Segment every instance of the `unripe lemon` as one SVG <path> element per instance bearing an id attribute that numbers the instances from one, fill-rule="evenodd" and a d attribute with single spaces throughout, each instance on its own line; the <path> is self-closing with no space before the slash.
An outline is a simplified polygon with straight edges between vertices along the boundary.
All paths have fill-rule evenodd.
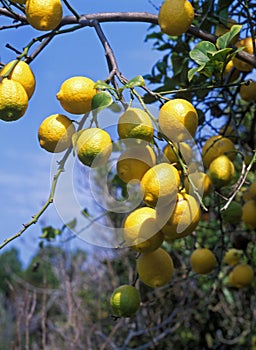
<path id="1" fill-rule="evenodd" d="M 112 150 L 112 141 L 110 136 L 105 130 L 98 128 L 89 128 L 80 131 L 75 138 L 75 146 L 78 157 L 82 164 L 92 167 L 96 167 L 105 164 L 108 160 L 111 154 Z"/>
<path id="2" fill-rule="evenodd" d="M 253 41 L 251 37 L 248 37 L 240 40 L 236 43 L 236 47 L 246 47 L 242 50 L 250 54 L 253 54 Z M 245 72 L 250 72 L 253 68 L 253 66 L 241 60 L 236 57 L 233 58 L 233 63 L 235 67 L 236 68 L 240 71 Z"/>
<path id="3" fill-rule="evenodd" d="M 222 217 L 225 222 L 235 225 L 241 222 L 242 215 L 243 211 L 242 210 L 242 206 L 240 203 L 233 201 L 229 204 L 229 205 L 226 210 L 222 212 Z"/>
<path id="4" fill-rule="evenodd" d="M 209 169 L 209 176 L 213 185 L 219 188 L 226 186 L 230 184 L 234 178 L 235 173 L 235 169 L 233 164 L 230 159 L 226 156 L 225 155 L 221 155 L 213 160 L 210 164 Z"/>
<path id="5" fill-rule="evenodd" d="M 234 267 L 234 268 L 229 275 L 229 284 L 234 287 L 241 288 L 248 287 L 252 285 L 254 278 L 254 272 L 251 266 L 247 264 L 243 263 L 245 264 L 240 264 Z"/>
<path id="6" fill-rule="evenodd" d="M 233 143 L 229 138 L 221 136 L 222 135 L 215 135 L 206 140 L 206 141 L 202 149 L 202 156 L 203 162 L 205 167 L 208 168 L 210 164 L 213 160 L 219 156 L 224 154 L 232 160 L 234 159 L 236 154 L 235 151 L 235 147 Z"/>
<path id="7" fill-rule="evenodd" d="M 161 287 L 169 283 L 173 275 L 174 271 L 174 267 L 172 259 L 170 255 L 162 248 L 158 248 L 158 249 L 152 252 L 146 253 L 142 253 L 137 260 L 137 270 L 140 280 L 145 284 L 153 288 Z"/>
<path id="8" fill-rule="evenodd" d="M 36 29 L 42 31 L 47 31 L 55 29 L 60 23 L 62 18 L 62 5 L 60 0 L 27 0 L 25 10 L 27 20 L 30 25 Z"/>
<path id="9" fill-rule="evenodd" d="M 196 110 L 190 102 L 186 100 L 182 99 L 174 99 L 167 102 L 160 108 L 159 115 L 159 123 L 161 130 L 166 137 L 170 140 L 174 142 L 179 142 L 187 140 L 194 136 L 198 125 L 198 115 Z"/>
<path id="10" fill-rule="evenodd" d="M 132 108 L 130 107 L 121 115 L 118 121 L 118 132 L 120 139 L 129 139 L 127 138 L 141 139 L 149 142 L 152 141 L 154 130 L 152 122 L 148 114 L 143 110 L 139 108 Z"/>
<path id="11" fill-rule="evenodd" d="M 193 156 L 193 152 L 190 146 L 184 142 L 181 142 L 173 146 L 177 149 L 175 150 L 180 153 L 180 155 L 184 162 L 186 164 L 190 163 Z M 168 144 L 164 147 L 163 152 L 164 154 L 171 164 L 173 164 L 176 168 L 180 170 L 181 168 L 178 158 L 174 151 L 172 146 L 169 144 Z"/>
<path id="12" fill-rule="evenodd" d="M 242 254 L 243 254 L 242 251 L 234 248 L 231 248 L 225 253 L 223 261 L 227 264 L 231 266 L 238 264 L 240 262 Z"/>
<path id="13" fill-rule="evenodd" d="M 20 83 L 13 80 L 6 78 L 0 79 L 0 119 L 8 122 L 17 120 L 22 117 L 25 113 L 27 109 L 28 105 L 28 97 L 26 91 Z"/>
<path id="14" fill-rule="evenodd" d="M 113 315 L 117 317 L 130 317 L 136 313 L 140 306 L 141 299 L 138 291 L 134 286 L 128 285 L 122 285 L 118 287 L 117 287 L 113 292 L 110 299 L 110 304 L 112 311 Z"/>
<path id="15" fill-rule="evenodd" d="M 250 81 L 249 85 L 242 85 L 240 88 L 240 94 L 241 96 L 244 100 L 249 102 L 254 101 L 256 100 L 256 82 L 254 81 Z"/>
<path id="16" fill-rule="evenodd" d="M 128 215 L 124 221 L 123 228 L 123 233 L 125 244 L 129 246 L 133 249 L 140 252 L 149 252 L 154 250 L 160 247 L 163 241 L 163 235 L 160 231 L 160 227 L 155 209 L 147 207 L 142 207 L 135 210 Z"/>
<path id="17" fill-rule="evenodd" d="M 30 67 L 26 62 L 22 61 L 18 61 L 18 62 L 15 66 L 11 72 L 8 77 L 10 79 L 18 82 L 22 85 L 25 90 L 27 94 L 29 99 L 31 98 L 34 92 L 36 84 L 35 77 Z M 12 61 L 7 64 L 1 69 L 0 74 L 2 76 L 8 72 L 13 65 L 14 65 L 15 61 Z"/>
<path id="18" fill-rule="evenodd" d="M 194 10 L 190 2 L 186 0 L 165 0 L 162 5 L 159 12 L 158 17 L 158 22 L 163 33 L 173 36 L 177 36 L 183 34 L 188 30 L 194 19 Z"/>
<path id="19" fill-rule="evenodd" d="M 75 132 L 75 128 L 71 120 L 67 117 L 61 114 L 56 114 L 49 116 L 45 119 L 44 119 L 39 128 L 38 132 L 38 136 L 39 142 L 41 147 L 49 152 L 54 153 L 62 152 L 69 147 L 72 143 L 72 136 Z"/>
<path id="20" fill-rule="evenodd" d="M 90 79 L 86 77 L 80 76 L 75 76 L 70 78 L 63 82 L 61 86 L 59 91 L 56 96 L 60 102 L 62 107 L 68 112 L 74 114 L 83 114 L 88 113 L 91 109 L 91 103 L 93 98 L 97 91 L 94 87 L 96 83 Z"/>
<path id="21" fill-rule="evenodd" d="M 242 208 L 242 220 L 248 228 L 253 229 L 255 229 L 256 227 L 256 201 L 252 199 L 244 203 L 243 207 Z"/>
<path id="22" fill-rule="evenodd" d="M 212 251 L 206 248 L 199 248 L 195 250 L 194 250 L 190 257 L 190 264 L 192 268 L 192 270 L 198 274 L 202 274 L 203 275 L 208 274 L 213 271 L 217 263 L 216 257 L 215 256 Z"/>

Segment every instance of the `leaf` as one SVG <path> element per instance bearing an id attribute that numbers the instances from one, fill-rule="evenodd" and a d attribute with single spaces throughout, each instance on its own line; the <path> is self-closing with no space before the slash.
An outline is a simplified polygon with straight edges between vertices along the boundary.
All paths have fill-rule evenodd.
<path id="1" fill-rule="evenodd" d="M 53 228 L 52 226 L 47 226 L 42 229 L 42 235 L 38 237 L 41 238 L 45 239 L 49 241 L 50 240 L 54 240 L 56 236 L 61 234 L 61 230 Z"/>
<path id="2" fill-rule="evenodd" d="M 102 90 L 114 90 L 111 86 L 104 81 L 102 80 L 98 80 L 95 84 L 95 86 L 94 84 L 95 89 Z"/>
<path id="3" fill-rule="evenodd" d="M 230 31 L 224 34 L 218 38 L 216 42 L 216 46 L 220 49 L 223 49 L 228 47 L 233 38 L 237 36 L 240 32 L 242 28 L 242 25 L 233 25 L 230 30 Z"/>
<path id="4" fill-rule="evenodd" d="M 188 72 L 188 78 L 189 82 L 191 82 L 195 74 L 199 71 L 200 67 L 194 67 L 196 68 L 191 68 Z"/>
<path id="5" fill-rule="evenodd" d="M 74 229 L 77 223 L 77 219 L 75 218 L 71 220 L 71 221 L 64 225 L 66 227 L 70 229 L 70 230 Z"/>
<path id="6" fill-rule="evenodd" d="M 92 215 L 90 215 L 87 208 L 84 208 L 81 212 L 81 214 L 87 218 L 88 218 Z"/>
<path id="7" fill-rule="evenodd" d="M 190 57 L 197 63 L 200 65 L 203 65 L 207 63 L 210 59 L 208 54 L 211 53 L 213 53 L 217 51 L 215 45 L 210 42 L 207 41 L 203 41 L 199 43 L 189 52 Z"/>
<path id="8" fill-rule="evenodd" d="M 111 96 L 108 92 L 104 91 L 101 91 L 94 95 L 94 96 L 91 103 L 92 110 L 102 110 L 106 108 L 112 104 L 113 102 L 113 100 Z"/>
<path id="9" fill-rule="evenodd" d="M 232 48 L 225 48 L 216 52 L 212 55 L 212 60 L 217 61 L 224 62 L 226 60 L 227 56 L 232 50 Z"/>
<path id="10" fill-rule="evenodd" d="M 121 91 L 127 88 L 133 88 L 137 86 L 137 87 L 144 86 L 145 86 L 145 82 L 143 77 L 140 75 L 132 79 L 122 87 L 120 89 Z"/>

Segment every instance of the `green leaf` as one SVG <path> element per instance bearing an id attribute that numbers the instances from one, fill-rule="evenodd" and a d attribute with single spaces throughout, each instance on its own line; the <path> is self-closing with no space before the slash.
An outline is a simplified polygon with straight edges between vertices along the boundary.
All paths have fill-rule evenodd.
<path id="1" fill-rule="evenodd" d="M 113 100 L 111 96 L 108 92 L 104 91 L 101 91 L 94 95 L 94 96 L 92 100 L 91 106 L 93 111 L 96 110 L 102 110 L 106 108 L 112 104 L 113 102 Z"/>
<path id="2" fill-rule="evenodd" d="M 77 223 L 77 219 L 75 218 L 71 220 L 71 221 L 64 225 L 64 227 L 66 227 L 72 230 L 73 229 L 74 229 Z"/>
<path id="3" fill-rule="evenodd" d="M 88 218 L 92 215 L 90 215 L 87 208 L 84 208 L 81 212 L 81 214 L 87 218 Z"/>
<path id="4" fill-rule="evenodd" d="M 223 49 L 228 47 L 233 38 L 237 36 L 240 32 L 242 28 L 242 25 L 233 25 L 230 30 L 230 31 L 224 34 L 218 38 L 216 42 L 216 46 L 220 49 Z"/>
<path id="5" fill-rule="evenodd" d="M 203 41 L 199 43 L 189 52 L 190 57 L 197 63 L 200 65 L 203 65 L 207 63 L 210 59 L 208 54 L 211 53 L 213 53 L 217 51 L 215 45 L 210 42 L 207 41 Z"/>
<path id="6" fill-rule="evenodd" d="M 226 59 L 228 55 L 232 50 L 232 48 L 225 48 L 216 52 L 212 55 L 212 60 L 217 61 L 224 62 Z"/>
<path id="7" fill-rule="evenodd" d="M 188 72 L 188 78 L 189 82 L 191 82 L 195 74 L 199 71 L 200 67 L 194 67 L 196 68 L 191 68 Z"/>
<path id="8" fill-rule="evenodd" d="M 111 86 L 104 81 L 102 80 L 98 80 L 95 84 L 95 86 L 94 84 L 95 89 L 102 90 L 114 90 Z"/>
<path id="9" fill-rule="evenodd" d="M 143 77 L 140 75 L 132 79 L 122 87 L 121 86 L 120 90 L 123 90 L 127 88 L 132 88 L 136 87 L 145 86 L 145 82 Z"/>
<path id="10" fill-rule="evenodd" d="M 61 230 L 53 228 L 52 226 L 47 226 L 42 229 L 42 235 L 38 237 L 44 239 L 45 239 L 49 241 L 50 240 L 54 240 L 56 236 L 61 234 Z"/>

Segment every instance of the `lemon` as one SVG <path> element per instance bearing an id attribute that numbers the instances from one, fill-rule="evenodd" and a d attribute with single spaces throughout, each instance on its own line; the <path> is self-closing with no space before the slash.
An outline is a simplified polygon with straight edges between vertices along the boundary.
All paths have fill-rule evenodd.
<path id="1" fill-rule="evenodd" d="M 27 0 L 25 10 L 27 20 L 30 25 L 34 28 L 41 31 L 47 31 L 55 29 L 60 23 L 62 18 L 62 5 L 60 0 Z"/>
<path id="2" fill-rule="evenodd" d="M 237 138 L 236 131 L 232 125 L 223 125 L 220 129 L 220 134 L 225 137 L 229 139 L 233 142 L 234 140 L 235 142 Z"/>
<path id="3" fill-rule="evenodd" d="M 196 191 L 200 194 L 198 195 L 204 196 L 209 195 L 212 189 L 212 183 L 210 177 L 206 173 L 199 171 L 195 172 L 189 173 L 189 177 L 196 189 Z M 184 184 L 186 192 L 193 195 L 194 194 L 194 190 L 187 177 L 185 177 L 184 182 Z"/>
<path id="4" fill-rule="evenodd" d="M 118 160 L 116 165 L 117 169 L 117 173 L 120 178 L 126 183 L 131 182 L 129 181 L 135 180 L 140 181 L 145 173 L 149 169 L 156 164 L 156 156 L 151 146 L 147 145 L 138 145 L 133 147 L 132 147 L 122 153 Z"/>
<path id="5" fill-rule="evenodd" d="M 78 157 L 82 164 L 92 167 L 96 167 L 105 164 L 108 160 L 112 151 L 112 141 L 110 135 L 105 130 L 98 128 L 89 128 L 83 130 L 76 135 L 75 146 Z"/>
<path id="6" fill-rule="evenodd" d="M 62 107 L 68 112 L 74 114 L 83 114 L 88 113 L 91 109 L 91 103 L 92 99 L 97 92 L 95 88 L 95 82 L 90 79 L 86 77 L 80 76 L 75 76 L 70 78 L 63 82 L 61 86 L 59 91 L 56 96 L 60 102 Z"/>
<path id="7" fill-rule="evenodd" d="M 28 97 L 26 91 L 20 83 L 13 80 L 7 78 L 3 78 L 0 82 L 0 119 L 7 121 L 13 121 L 17 120 L 22 117 L 25 113 L 27 109 L 28 105 Z"/>
<path id="8" fill-rule="evenodd" d="M 118 121 L 118 132 L 120 139 L 125 139 L 130 138 L 141 139 L 149 142 L 152 141 L 153 136 L 154 132 L 154 128 L 151 120 L 148 114 L 143 110 L 139 108 L 128 108 L 120 117 Z"/>
<path id="9" fill-rule="evenodd" d="M 241 288 L 248 287 L 252 285 L 254 278 L 254 272 L 251 266 L 247 264 L 243 263 L 234 267 L 234 268 L 229 275 L 229 284 L 234 287 Z"/>
<path id="10" fill-rule="evenodd" d="M 190 264 L 192 268 L 192 270 L 198 274 L 202 274 L 203 275 L 208 274 L 213 271 L 217 263 L 216 257 L 215 256 L 212 251 L 206 248 L 196 248 L 198 249 L 194 250 L 190 257 Z"/>
<path id="11" fill-rule="evenodd" d="M 166 163 L 161 163 L 154 166 L 147 171 L 142 178 L 141 183 L 141 190 L 144 195 L 144 201 L 147 205 L 151 207 L 162 206 L 167 205 L 176 199 L 177 194 L 180 183 L 180 179 L 179 174 L 176 168 L 170 164 Z"/>
<path id="12" fill-rule="evenodd" d="M 225 253 L 223 261 L 227 264 L 231 266 L 233 266 L 239 263 L 241 259 L 241 257 L 243 253 L 242 251 L 234 248 L 231 248 Z"/>
<path id="13" fill-rule="evenodd" d="M 255 101 L 256 99 L 256 82 L 254 81 L 250 81 L 249 85 L 242 85 L 240 88 L 240 94 L 243 100 L 248 101 L 248 102 Z"/>
<path id="14" fill-rule="evenodd" d="M 248 189 L 248 192 L 251 198 L 252 199 L 256 200 L 256 182 L 252 182 L 254 183 L 251 183 Z"/>
<path id="15" fill-rule="evenodd" d="M 225 155 L 221 155 L 213 160 L 210 165 L 209 168 L 209 176 L 213 185 L 219 188 L 226 186 L 230 184 L 234 178 L 235 173 L 235 169 L 233 164 L 231 160 L 226 156 Z"/>
<path id="16" fill-rule="evenodd" d="M 72 143 L 72 136 L 75 132 L 75 128 L 71 120 L 67 117 L 61 114 L 53 114 L 44 119 L 40 126 L 38 130 L 38 139 L 41 147 L 49 152 L 54 153 L 58 153 L 63 151 L 69 147 Z"/>
<path id="17" fill-rule="evenodd" d="M 173 36 L 177 36 L 183 34 L 188 30 L 194 19 L 194 10 L 190 2 L 186 0 L 165 0 L 162 5 L 159 12 L 158 17 L 158 22 L 163 33 Z"/>
<path id="18" fill-rule="evenodd" d="M 165 136 L 169 139 L 174 142 L 179 142 L 184 141 L 193 137 L 196 131 L 198 124 L 198 115 L 196 110 L 190 102 L 186 100 L 182 99 L 174 99 L 167 102 L 160 108 L 159 115 L 159 123 L 161 130 Z"/>
<path id="19" fill-rule="evenodd" d="M 137 265 L 137 270 L 140 280 L 145 284 L 153 288 L 161 287 L 169 283 L 173 275 L 174 271 L 174 267 L 172 259 L 170 255 L 162 248 L 158 248 L 152 252 L 143 253 L 138 257 L 136 267 Z"/>
<path id="20" fill-rule="evenodd" d="M 18 62 L 15 66 L 11 72 L 8 77 L 10 79 L 18 82 L 22 85 L 25 90 L 27 94 L 29 99 L 31 98 L 34 92 L 36 84 L 35 77 L 30 67 L 26 62 L 22 61 L 18 61 Z M 7 64 L 1 69 L 0 74 L 2 76 L 8 72 L 15 63 L 15 61 L 13 60 Z"/>
<path id="21" fill-rule="evenodd" d="M 229 138 L 221 136 L 222 135 L 215 135 L 206 140 L 206 141 L 202 149 L 202 159 L 205 167 L 208 168 L 210 164 L 213 160 L 219 156 L 224 154 L 232 160 L 234 159 L 236 154 L 235 151 L 235 147 L 233 143 Z"/>
<path id="22" fill-rule="evenodd" d="M 232 60 L 230 60 L 226 65 L 224 69 L 223 76 L 225 79 L 227 76 L 229 77 L 228 82 L 232 82 L 236 81 L 239 77 L 240 75 L 240 71 L 235 68 Z"/>
<path id="23" fill-rule="evenodd" d="M 177 152 L 179 153 L 185 164 L 188 164 L 191 160 L 193 157 L 193 152 L 190 146 L 184 142 L 181 142 L 173 146 L 176 147 Z M 178 158 L 174 151 L 172 146 L 169 144 L 168 144 L 164 147 L 163 152 L 164 154 L 171 164 L 175 165 L 176 168 L 180 170 L 181 168 Z"/>
<path id="24" fill-rule="evenodd" d="M 233 201 L 229 204 L 229 205 L 226 210 L 222 212 L 222 217 L 225 222 L 235 225 L 239 223 L 241 221 L 242 215 L 242 206 L 240 203 Z"/>
<path id="25" fill-rule="evenodd" d="M 135 210 L 128 215 L 124 222 L 124 228 L 123 232 L 125 244 L 129 246 L 133 249 L 140 252 L 149 252 L 154 250 L 160 247 L 163 241 L 163 235 L 160 229 L 157 217 L 156 210 L 152 208 L 146 207 L 142 207 Z"/>
<path id="26" fill-rule="evenodd" d="M 242 208 L 242 220 L 246 226 L 251 229 L 255 229 L 256 227 L 256 201 L 252 199 L 244 203 L 244 204 Z"/>
<path id="27" fill-rule="evenodd" d="M 190 234 L 194 231 L 198 224 L 200 219 L 200 207 L 195 198 L 187 193 L 179 193 L 177 197 L 177 201 L 173 211 L 169 219 L 166 224 L 162 227 L 161 231 L 163 232 L 164 236 L 164 240 L 169 241 L 175 240 L 175 239 L 184 237 Z"/>
<path id="28" fill-rule="evenodd" d="M 140 295 L 138 291 L 134 286 L 128 285 L 120 285 L 122 286 L 117 287 L 113 292 L 110 299 L 110 304 L 112 311 L 113 315 L 117 317 L 130 317 L 134 315 L 137 311 L 139 309 L 141 300 Z"/>
<path id="29" fill-rule="evenodd" d="M 240 40 L 236 43 L 236 47 L 246 47 L 242 50 L 250 54 L 253 54 L 253 41 L 251 37 L 247 37 L 245 38 Z M 253 68 L 253 66 L 241 60 L 236 57 L 233 58 L 233 63 L 235 67 L 236 68 L 240 71 L 245 72 L 250 72 Z"/>

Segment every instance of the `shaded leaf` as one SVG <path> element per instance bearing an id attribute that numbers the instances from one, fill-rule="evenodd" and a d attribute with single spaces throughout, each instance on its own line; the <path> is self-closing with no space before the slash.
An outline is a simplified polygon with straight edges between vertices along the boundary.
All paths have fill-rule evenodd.
<path id="1" fill-rule="evenodd" d="M 227 48 L 230 44 L 231 40 L 239 34 L 242 28 L 242 25 L 233 25 L 230 30 L 230 31 L 224 34 L 218 38 L 216 42 L 216 46 L 220 49 L 222 49 Z"/>
<path id="2" fill-rule="evenodd" d="M 189 54 L 191 58 L 192 59 L 197 63 L 200 65 L 206 64 L 210 59 L 208 54 L 216 52 L 216 48 L 215 45 L 210 42 L 206 41 L 202 41 L 196 45 L 194 49 L 191 50 Z"/>
<path id="3" fill-rule="evenodd" d="M 94 87 L 99 90 L 113 90 L 113 88 L 108 84 L 104 81 L 103 80 L 99 80 L 95 83 Z"/>
<path id="4" fill-rule="evenodd" d="M 112 104 L 113 102 L 113 100 L 111 96 L 108 92 L 104 91 L 101 91 L 94 95 L 91 104 L 92 110 L 102 110 L 106 108 Z"/>
<path id="5" fill-rule="evenodd" d="M 189 82 L 193 79 L 194 75 L 198 72 L 200 67 L 194 67 L 196 68 L 191 68 L 188 72 L 188 78 Z"/>

